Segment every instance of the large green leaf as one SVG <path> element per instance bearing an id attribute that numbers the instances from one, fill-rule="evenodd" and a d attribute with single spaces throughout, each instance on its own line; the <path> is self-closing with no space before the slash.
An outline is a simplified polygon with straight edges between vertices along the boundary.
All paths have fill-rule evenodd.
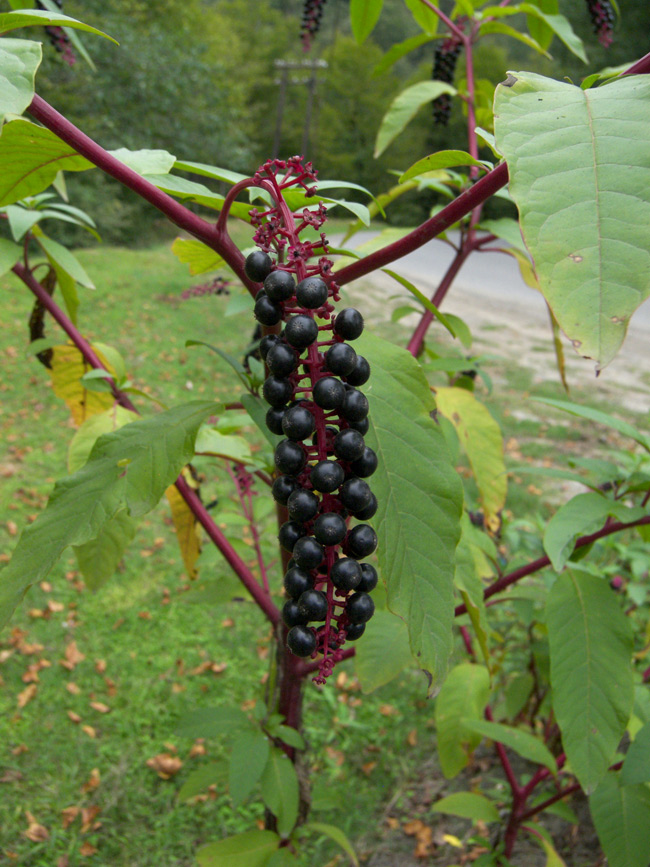
<path id="1" fill-rule="evenodd" d="M 535 401 L 586 419 L 611 428 L 623 435 L 631 438 L 650 452 L 650 437 L 644 434 L 627 422 L 596 409 L 567 401 L 555 399 L 535 397 Z"/>
<path id="2" fill-rule="evenodd" d="M 0 239 L 0 276 L 2 276 L 10 270 L 21 257 L 23 252 L 23 248 L 7 239 Z"/>
<path id="3" fill-rule="evenodd" d="M 134 151 L 126 148 L 109 151 L 112 155 L 137 173 L 143 175 L 156 174 L 165 175 L 170 172 L 176 161 L 176 157 L 167 151 L 159 149 L 142 149 Z"/>
<path id="4" fill-rule="evenodd" d="M 403 620 L 388 611 L 377 610 L 373 618 L 373 628 L 367 630 L 355 646 L 355 671 L 364 692 L 369 693 L 391 681 L 408 666 L 414 664 L 410 648 L 408 630 Z"/>
<path id="5" fill-rule="evenodd" d="M 545 550 L 557 572 L 561 571 L 572 554 L 576 539 L 580 536 L 600 529 L 606 517 L 611 516 L 625 523 L 637 520 L 646 514 L 645 510 L 639 507 L 629 508 L 620 501 L 612 500 L 595 491 L 577 495 L 561 507 L 553 516 L 546 527 L 543 541 Z"/>
<path id="6" fill-rule="evenodd" d="M 134 537 L 137 529 L 137 522 L 129 516 L 125 509 L 116 514 L 104 524 L 98 537 L 80 546 L 74 548 L 77 563 L 86 584 L 92 590 L 97 589 L 112 577 L 127 547 Z"/>
<path id="7" fill-rule="evenodd" d="M 193 798 L 197 795 L 205 791 L 210 786 L 216 784 L 220 784 L 223 789 L 227 780 L 227 762 L 223 761 L 211 762 L 198 768 L 189 775 L 181 787 L 176 796 L 177 800 L 182 802 Z"/>
<path id="8" fill-rule="evenodd" d="M 251 793 L 256 784 L 260 779 L 269 759 L 270 747 L 269 738 L 258 729 L 245 732 L 234 741 L 231 754 L 229 776 L 229 791 L 234 806 L 239 806 Z"/>
<path id="9" fill-rule="evenodd" d="M 8 12 L 0 14 L 0 33 L 4 33 L 12 30 L 29 26 L 47 26 L 51 25 L 77 29 L 92 33 L 104 37 L 118 45 L 117 41 L 100 30 L 61 13 L 42 10 L 24 10 Z"/>
<path id="10" fill-rule="evenodd" d="M 442 431 L 431 418 L 434 404 L 430 389 L 420 366 L 408 352 L 366 332 L 358 341 L 358 349 L 369 361 L 373 371 L 372 384 L 368 391 L 371 425 L 366 441 L 379 455 L 379 467 L 373 479 L 373 487 L 379 503 L 375 524 L 379 539 L 378 556 L 388 595 L 388 607 L 407 623 L 412 652 L 418 665 L 428 673 L 434 689 L 438 688 L 445 675 L 452 646 L 454 554 L 459 538 L 463 494 L 459 477 L 452 466 Z"/>
<path id="11" fill-rule="evenodd" d="M 195 854 L 200 867 L 265 867 L 272 853 L 278 848 L 280 840 L 275 833 L 265 830 L 251 830 L 201 847 Z"/>
<path id="12" fill-rule="evenodd" d="M 81 171 L 93 168 L 92 164 L 46 128 L 38 126 L 23 119 L 17 119 L 6 124 L 0 140 L 0 206 L 12 203 L 40 192 L 50 186 L 59 171 Z"/>
<path id="13" fill-rule="evenodd" d="M 424 81 L 408 87 L 395 98 L 382 120 L 376 139 L 374 157 L 380 156 L 392 141 L 399 135 L 421 107 L 444 94 L 455 95 L 457 91 L 453 86 L 437 81 Z"/>
<path id="14" fill-rule="evenodd" d="M 592 818 L 602 847 L 607 857 L 608 867 L 648 867 L 650 860 L 650 850 L 648 832 L 650 825 L 650 792 L 646 786 L 640 785 L 627 786 L 621 785 L 617 774 L 608 772 L 589 800 Z"/>
<path id="15" fill-rule="evenodd" d="M 201 274 L 222 267 L 225 263 L 221 256 L 205 244 L 195 239 L 190 239 L 176 238 L 171 247 L 172 251 L 181 262 L 189 265 L 190 274 L 195 275 Z"/>
<path id="16" fill-rule="evenodd" d="M 469 819 L 474 821 L 491 822 L 499 821 L 499 814 L 492 801 L 482 795 L 469 792 L 456 792 L 441 799 L 432 806 L 432 811 Z"/>
<path id="17" fill-rule="evenodd" d="M 508 161 L 511 194 L 519 209 L 523 236 L 533 258 L 541 289 L 560 325 L 581 355 L 596 359 L 601 369 L 612 360 L 624 340 L 630 316 L 650 293 L 650 247 L 647 227 L 650 222 L 650 171 L 646 158 L 646 145 L 650 135 L 650 81 L 646 75 L 627 76 L 604 87 L 586 90 L 528 72 L 511 74 L 495 93 L 495 129 L 497 146 Z"/>
<path id="18" fill-rule="evenodd" d="M 67 248 L 40 232 L 36 238 L 37 242 L 41 247 L 57 272 L 62 271 L 66 273 L 76 282 L 89 289 L 96 289 L 94 284 L 79 261 Z"/>
<path id="19" fill-rule="evenodd" d="M 302 826 L 302 830 L 309 832 L 314 832 L 317 834 L 327 836 L 343 849 L 348 855 L 354 867 L 358 867 L 359 863 L 355 852 L 350 842 L 344 832 L 339 828 L 327 823 L 309 821 Z"/>
<path id="20" fill-rule="evenodd" d="M 201 422 L 217 408 L 213 402 L 197 401 L 129 424 L 114 432 L 101 436 L 95 445 L 85 466 L 57 483 L 45 509 L 22 533 L 9 564 L 0 573 L 0 627 L 6 623 L 29 587 L 45 577 L 67 547 L 83 544 L 97 538 L 113 516 L 124 509 L 134 518 L 143 515 L 154 507 L 194 453 L 194 441 Z"/>
<path id="21" fill-rule="evenodd" d="M 544 743 L 539 739 L 523 730 L 485 720 L 463 720 L 463 725 L 468 729 L 494 741 L 506 745 L 523 757 L 530 761 L 545 766 L 554 776 L 557 769 L 556 761 Z"/>
<path id="22" fill-rule="evenodd" d="M 299 791 L 297 774 L 293 764 L 287 755 L 279 748 L 273 747 L 271 751 L 261 777 L 261 785 L 262 799 L 266 805 L 276 817 L 278 833 L 283 837 L 287 837 L 293 829 L 297 820 L 299 804 Z"/>
<path id="23" fill-rule="evenodd" d="M 485 170 L 491 168 L 493 164 L 477 160 L 468 153 L 461 150 L 444 150 L 429 155 L 419 160 L 415 163 L 400 176 L 399 182 L 402 183 L 427 172 L 455 166 L 477 166 Z"/>
<path id="24" fill-rule="evenodd" d="M 358 44 L 362 44 L 370 34 L 374 28 L 380 15 L 383 4 L 383 0 L 350 0 L 350 16 L 352 31 L 355 38 Z"/>
<path id="25" fill-rule="evenodd" d="M 376 66 L 373 71 L 373 77 L 381 75 L 389 70 L 396 62 L 407 54 L 432 40 L 432 37 L 427 33 L 421 33 L 392 46 L 384 55 L 382 59 Z M 417 8 L 429 12 L 429 10 L 421 4 L 420 0 L 407 0 L 407 2 L 413 2 Z M 438 20 L 434 13 L 429 13 L 436 23 Z"/>
<path id="26" fill-rule="evenodd" d="M 515 15 L 524 12 L 530 17 L 536 18 L 561 40 L 570 51 L 586 63 L 587 59 L 582 42 L 573 30 L 569 21 L 565 16 L 557 14 L 549 14 L 544 11 L 536 4 L 524 2 L 510 7 L 496 6 L 485 7 L 480 11 L 483 19 Z"/>
<path id="27" fill-rule="evenodd" d="M 35 89 L 35 75 L 42 58 L 42 44 L 21 39 L 3 38 L 0 44 L 0 125 L 8 114 L 22 114 L 33 100 Z"/>
<path id="28" fill-rule="evenodd" d="M 435 717 L 437 736 L 438 755 L 443 773 L 449 779 L 454 777 L 469 763 L 469 754 L 480 742 L 481 736 L 472 732 L 464 726 L 464 720 L 481 719 L 489 696 L 489 674 L 485 667 L 469 663 L 463 663 L 452 669 L 436 700 Z"/>
<path id="29" fill-rule="evenodd" d="M 494 559 L 496 555 L 494 544 L 486 534 L 473 527 L 466 512 L 464 511 L 461 522 L 461 539 L 456 551 L 455 585 L 461 593 L 484 660 L 488 668 L 491 668 L 488 643 L 489 627 L 484 597 L 483 578 L 493 575 L 494 569 L 484 549 L 488 546 L 495 550 L 490 550 L 489 555 Z"/>
<path id="30" fill-rule="evenodd" d="M 441 387 L 436 389 L 436 401 L 439 412 L 453 424 L 470 462 L 485 515 L 486 525 L 493 530 L 499 529 L 500 521 L 499 514 L 504 505 L 507 492 L 507 476 L 503 455 L 503 441 L 500 428 L 485 405 L 478 401 L 472 392 L 459 387 Z"/>
<path id="31" fill-rule="evenodd" d="M 650 723 L 646 723 L 637 733 L 635 738 L 628 750 L 621 772 L 621 783 L 625 786 L 650 782 Z"/>
<path id="32" fill-rule="evenodd" d="M 432 35 L 436 33 L 438 28 L 439 20 L 438 16 L 429 8 L 422 3 L 421 0 L 404 0 L 407 6 L 411 12 L 414 18 L 426 33 Z"/>
<path id="33" fill-rule="evenodd" d="M 628 723 L 634 700 L 633 674 L 631 665 L 632 633 L 629 622 L 622 612 L 608 585 L 604 580 L 576 569 L 568 571 L 558 577 L 549 594 L 546 610 L 550 649 L 551 679 L 554 712 L 562 733 L 562 743 L 572 769 L 586 793 L 591 793 L 605 774 Z"/>

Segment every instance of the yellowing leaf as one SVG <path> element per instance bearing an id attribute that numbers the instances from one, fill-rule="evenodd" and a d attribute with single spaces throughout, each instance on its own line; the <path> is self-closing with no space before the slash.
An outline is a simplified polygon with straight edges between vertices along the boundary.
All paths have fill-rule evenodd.
<path id="1" fill-rule="evenodd" d="M 461 443 L 467 454 L 474 474 L 485 516 L 486 525 L 494 532 L 498 529 L 500 522 L 499 513 L 505 503 L 507 488 L 507 478 L 503 455 L 503 441 L 500 428 L 485 406 L 476 399 L 472 393 L 462 388 L 448 387 L 436 388 L 436 400 L 438 411 L 454 425 Z"/>
<path id="2" fill-rule="evenodd" d="M 55 394 L 65 401 L 71 412 L 76 425 L 80 425 L 91 416 L 105 411 L 113 407 L 115 400 L 111 392 L 97 392 L 87 390 L 80 381 L 82 376 L 92 368 L 85 362 L 81 353 L 74 345 L 63 344 L 52 348 L 51 368 L 50 373 Z M 108 370 L 114 373 L 113 368 L 106 364 Z M 100 354 L 100 360 L 104 360 Z"/>
<path id="3" fill-rule="evenodd" d="M 194 515 L 174 485 L 166 490 L 166 495 L 170 505 L 175 529 L 188 578 L 193 581 L 198 575 L 196 562 L 201 552 L 201 543 L 199 526 Z M 193 480 L 189 467 L 185 467 L 181 472 L 184 478 L 192 488 L 198 489 L 198 483 Z"/>
<path id="4" fill-rule="evenodd" d="M 190 274 L 195 275 L 218 269 L 225 264 L 223 258 L 205 244 L 195 239 L 188 239 L 176 238 L 172 245 L 172 251 L 182 263 L 188 263 Z"/>

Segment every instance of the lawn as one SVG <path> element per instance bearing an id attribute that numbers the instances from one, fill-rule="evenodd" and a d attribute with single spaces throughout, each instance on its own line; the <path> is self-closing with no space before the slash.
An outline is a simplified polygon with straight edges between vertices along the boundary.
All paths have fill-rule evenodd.
<path id="1" fill-rule="evenodd" d="M 263 818 L 258 799 L 234 810 L 227 793 L 226 744 L 216 740 L 198 741 L 178 736 L 177 725 L 190 708 L 231 704 L 249 710 L 262 695 L 269 666 L 269 631 L 256 609 L 244 600 L 212 605 L 199 598 L 187 581 L 165 502 L 144 520 L 116 576 L 95 593 L 85 587 L 72 556 L 65 556 L 46 582 L 32 589 L 0 639 L 0 848 L 2 863 L 39 867 L 191 865 L 197 845 L 250 827 Z M 170 406 L 194 399 L 237 400 L 239 383 L 227 364 L 204 348 L 184 346 L 188 338 L 216 344 L 240 359 L 252 332 L 252 319 L 246 311 L 228 315 L 241 294 L 181 299 L 182 291 L 205 278 L 192 278 L 164 244 L 140 251 L 95 247 L 77 255 L 97 285 L 95 293 L 83 289 L 79 326 L 88 338 L 113 345 L 121 352 L 137 387 Z M 351 662 L 341 666 L 325 690 L 308 685 L 305 718 L 315 785 L 314 816 L 342 827 L 362 854 L 369 854 L 390 824 L 430 818 L 430 799 L 413 799 L 434 749 L 433 703 L 425 700 L 425 680 L 414 670 L 367 696 L 360 691 Z M 47 370 L 28 351 L 28 322 L 33 301 L 14 278 L 0 280 L 1 432 L 7 447 L 0 458 L 0 557 L 6 563 L 21 528 L 39 514 L 56 479 L 66 474 L 66 448 L 74 432 L 67 409 L 52 391 Z M 551 442 L 561 442 L 565 451 L 598 447 L 596 432 L 585 442 L 584 425 L 551 412 L 518 419 L 508 410 L 522 386 L 522 370 L 498 358 L 493 363 L 499 386 L 485 400 L 502 427 L 513 463 L 536 462 Z M 237 523 L 236 506 L 228 477 L 205 458 L 196 465 L 205 478 L 204 501 L 219 499 L 214 519 L 238 538 L 237 547 L 250 561 L 252 553 Z M 538 514 L 549 515 L 552 490 L 526 479 L 512 488 L 507 508 L 534 523 Z M 194 772 L 203 767 L 214 786 L 198 798 L 183 800 L 177 793 Z M 304 853 L 300 864 L 339 863 L 336 847 L 323 839 Z M 207 551 L 202 578 L 227 580 L 227 566 Z M 273 551 L 274 533 L 270 518 L 265 525 L 264 548 Z M 440 841 L 448 865 L 454 861 L 455 843 Z M 138 396 L 134 401 L 143 413 L 154 411 L 156 404 Z M 379 332 L 400 337 L 403 327 L 385 323 Z M 557 383 L 548 383 L 541 392 L 562 395 Z M 252 427 L 246 432 L 261 448 L 262 439 Z M 48 320 L 46 334 L 53 337 L 60 329 Z"/>

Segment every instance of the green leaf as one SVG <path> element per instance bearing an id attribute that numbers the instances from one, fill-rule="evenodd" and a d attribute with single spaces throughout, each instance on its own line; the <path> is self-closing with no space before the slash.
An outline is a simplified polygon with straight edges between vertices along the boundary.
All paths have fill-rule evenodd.
<path id="1" fill-rule="evenodd" d="M 274 449 L 283 438 L 272 433 L 268 428 L 265 421 L 266 413 L 268 408 L 261 398 L 249 393 L 243 393 L 239 398 L 249 415 L 272 447 Z"/>
<path id="2" fill-rule="evenodd" d="M 404 173 L 399 178 L 400 183 L 404 182 L 427 172 L 455 166 L 477 166 L 485 170 L 492 168 L 492 163 L 476 160 L 471 155 L 464 151 L 460 150 L 444 150 L 430 155 L 421 159 L 415 163 Z"/>
<path id="3" fill-rule="evenodd" d="M 645 510 L 639 507 L 629 508 L 620 501 L 610 500 L 600 493 L 590 492 L 577 495 L 561 507 L 553 516 L 546 527 L 543 540 L 544 548 L 555 570 L 562 571 L 573 551 L 577 538 L 600 529 L 606 517 L 611 516 L 625 523 L 634 521 L 645 515 Z"/>
<path id="4" fill-rule="evenodd" d="M 4 276 L 16 263 L 21 257 L 23 252 L 22 247 L 6 239 L 0 239 L 0 276 Z"/>
<path id="5" fill-rule="evenodd" d="M 425 309 L 432 313 L 436 319 L 440 322 L 453 337 L 457 337 L 454 329 L 448 318 L 440 312 L 436 306 L 410 281 L 406 278 L 389 269 L 384 268 L 380 269 L 399 283 L 418 299 Z"/>
<path id="6" fill-rule="evenodd" d="M 458 92 L 450 85 L 435 81 L 423 81 L 409 87 L 400 93 L 393 101 L 383 118 L 377 135 L 374 154 L 375 158 L 381 155 L 392 141 L 399 135 L 421 107 L 444 94 L 454 95 Z"/>
<path id="7" fill-rule="evenodd" d="M 503 440 L 499 426 L 483 403 L 477 400 L 473 393 L 459 387 L 441 387 L 436 389 L 436 400 L 438 411 L 453 424 L 469 459 L 478 489 L 488 528 L 495 530 L 500 526 L 499 513 L 504 505 L 507 492 L 507 476 L 503 455 Z"/>
<path id="8" fill-rule="evenodd" d="M 309 821 L 302 826 L 302 830 L 309 832 L 313 832 L 317 834 L 327 836 L 343 849 L 348 855 L 352 864 L 358 867 L 359 863 L 355 852 L 348 838 L 340 828 L 326 823 Z"/>
<path id="9" fill-rule="evenodd" d="M 273 747 L 270 752 L 266 766 L 263 771 L 261 779 L 261 787 L 262 799 L 266 805 L 277 818 L 278 833 L 283 837 L 288 837 L 294 827 L 298 817 L 299 797 L 299 791 L 297 775 L 293 764 L 287 755 L 279 748 Z"/>
<path id="10" fill-rule="evenodd" d="M 350 18 L 352 31 L 356 41 L 360 45 L 366 40 L 374 28 L 380 15 L 383 4 L 383 0 L 350 0 Z"/>
<path id="11" fill-rule="evenodd" d="M 525 759 L 545 767 L 555 776 L 557 769 L 556 761 L 544 743 L 539 739 L 523 730 L 484 720 L 463 720 L 464 727 L 485 737 L 509 747 Z"/>
<path id="12" fill-rule="evenodd" d="M 551 679 L 554 712 L 562 733 L 562 743 L 572 770 L 587 793 L 591 793 L 605 774 L 627 725 L 633 707 L 634 691 L 631 662 L 632 634 L 630 626 L 605 580 L 575 569 L 559 575 L 549 594 L 546 615 L 550 647 Z"/>
<path id="13" fill-rule="evenodd" d="M 475 822 L 492 822 L 499 821 L 499 814 L 493 803 L 483 795 L 467 792 L 457 792 L 441 799 L 433 804 L 432 811 L 473 820 Z"/>
<path id="14" fill-rule="evenodd" d="M 517 715 L 523 710 L 534 687 L 535 683 L 533 675 L 529 672 L 523 672 L 519 674 L 515 674 L 507 684 L 505 690 L 506 712 L 509 719 L 513 721 Z"/>
<path id="15" fill-rule="evenodd" d="M 275 833 L 265 830 L 251 830 L 201 847 L 195 854 L 200 867 L 265 867 L 272 853 L 278 848 L 280 840 Z"/>
<path id="16" fill-rule="evenodd" d="M 227 779 L 227 767 L 225 761 L 214 762 L 201 766 L 190 774 L 181 787 L 176 796 L 177 800 L 181 802 L 189 800 L 203 792 L 210 786 L 216 784 L 224 785 Z"/>
<path id="17" fill-rule="evenodd" d="M 202 708 L 185 714 L 177 724 L 175 730 L 178 735 L 195 738 L 201 737 L 208 738 L 216 737 L 226 734 L 235 734 L 252 726 L 245 713 L 236 707 L 224 707 Z"/>
<path id="18" fill-rule="evenodd" d="M 650 452 L 650 438 L 625 421 L 616 418 L 601 411 L 567 401 L 554 399 L 535 397 L 533 400 L 539 403 L 545 404 L 579 417 L 610 427 L 623 435 L 631 438 Z"/>
<path id="19" fill-rule="evenodd" d="M 299 750 L 303 750 L 307 748 L 303 737 L 295 728 L 280 724 L 274 727 L 271 731 L 272 735 L 280 740 L 287 745 Z"/>
<path id="20" fill-rule="evenodd" d="M 225 263 L 222 257 L 205 244 L 195 239 L 190 239 L 176 238 L 171 247 L 172 252 L 176 255 L 180 262 L 188 264 L 189 268 L 190 274 L 195 275 L 201 274 L 222 267 Z"/>
<path id="21" fill-rule="evenodd" d="M 587 64 L 587 58 L 582 41 L 574 32 L 569 21 L 565 16 L 557 14 L 547 14 L 540 8 L 532 3 L 521 3 L 513 7 L 490 6 L 482 9 L 481 14 L 484 19 L 489 18 L 509 16 L 523 12 L 532 17 L 536 18 L 552 31 L 566 46 L 570 51 Z"/>
<path id="22" fill-rule="evenodd" d="M 520 250 L 526 255 L 528 255 L 521 233 L 518 221 L 510 218 L 502 218 L 490 220 L 482 220 L 477 228 L 480 228 L 506 241 L 512 246 Z"/>
<path id="23" fill-rule="evenodd" d="M 645 75 L 624 77 L 604 87 L 587 90 L 530 73 L 513 73 L 506 84 L 498 85 L 495 98 L 496 141 L 508 162 L 511 195 L 518 206 L 524 240 L 534 260 L 540 288 L 562 328 L 582 356 L 596 359 L 601 369 L 612 360 L 624 340 L 630 316 L 650 293 L 650 250 L 645 229 L 650 219 L 650 188 L 646 183 L 648 170 L 641 155 L 650 134 L 650 82 Z"/>
<path id="24" fill-rule="evenodd" d="M 488 643 L 489 628 L 484 598 L 484 587 L 482 578 L 492 575 L 493 569 L 481 547 L 483 534 L 472 526 L 467 513 L 463 513 L 461 524 L 462 534 L 456 553 L 455 585 L 460 590 L 486 665 L 490 670 L 490 663 Z"/>
<path id="25" fill-rule="evenodd" d="M 137 414 L 119 405 L 117 405 L 111 409 L 94 414 L 85 420 L 75 433 L 68 447 L 67 466 L 69 473 L 74 473 L 85 465 L 96 442 L 101 435 L 117 430 L 126 424 L 137 419 Z"/>
<path id="26" fill-rule="evenodd" d="M 439 23 L 439 17 L 419 0 L 405 0 L 406 6 L 408 7 L 416 21 L 426 34 L 434 35 L 437 31 Z"/>
<path id="27" fill-rule="evenodd" d="M 545 867 L 566 867 L 565 861 L 560 857 L 555 848 L 549 833 L 539 824 L 535 827 L 522 825 L 522 829 L 528 832 L 544 851 L 547 857 L 546 863 Z"/>
<path id="28" fill-rule="evenodd" d="M 493 21 L 483 22 L 480 28 L 481 35 L 498 34 L 505 35 L 515 39 L 523 43 L 537 52 L 550 59 L 552 57 L 545 48 L 541 45 L 530 35 L 520 31 L 502 22 Z"/>
<path id="29" fill-rule="evenodd" d="M 530 34 L 543 49 L 548 49 L 553 39 L 554 32 L 544 21 L 530 14 L 527 18 L 527 24 Z M 536 4 L 542 12 L 554 15 L 559 13 L 559 5 L 558 0 L 536 0 Z"/>
<path id="30" fill-rule="evenodd" d="M 638 732 L 633 742 L 629 748 L 621 771 L 620 780 L 622 785 L 626 786 L 650 782 L 650 723 L 646 723 Z"/>
<path id="31" fill-rule="evenodd" d="M 265 863 L 265 867 L 293 867 L 297 862 L 297 856 L 293 854 L 288 847 L 284 847 L 273 852 L 269 860 Z"/>
<path id="32" fill-rule="evenodd" d="M 50 238 L 41 233 L 36 238 L 36 240 L 43 250 L 51 263 L 58 271 L 61 270 L 68 274 L 74 281 L 89 289 L 96 289 L 94 284 L 78 260 L 67 248 Z"/>
<path id="33" fill-rule="evenodd" d="M 0 125 L 7 115 L 20 115 L 25 111 L 32 101 L 35 93 L 35 74 L 40 65 L 42 58 L 42 48 L 41 43 L 4 37 L 0 44 Z"/>
<path id="34" fill-rule="evenodd" d="M 268 737 L 259 730 L 253 730 L 240 735 L 234 742 L 232 746 L 229 775 L 229 789 L 231 798 L 235 807 L 240 806 L 251 793 L 256 784 L 260 779 L 269 758 L 270 744 Z"/>
<path id="35" fill-rule="evenodd" d="M 71 171 L 81 171 L 93 168 L 92 164 L 46 128 L 38 126 L 23 119 L 18 119 L 5 124 L 0 141 L 0 206 L 12 203 L 40 192 L 50 186 L 60 170 Z"/>
<path id="36" fill-rule="evenodd" d="M 165 150 L 142 149 L 133 151 L 126 148 L 120 148 L 108 152 L 114 157 L 140 175 L 164 175 L 170 172 L 177 158 Z"/>
<path id="37" fill-rule="evenodd" d="M 138 524 L 123 510 L 114 515 L 103 527 L 98 537 L 80 546 L 74 548 L 78 566 L 89 589 L 96 590 L 112 577 L 126 549 L 135 536 Z"/>
<path id="38" fill-rule="evenodd" d="M 16 29 L 28 26 L 47 26 L 51 25 L 82 30 L 103 37 L 118 45 L 116 40 L 100 30 L 63 14 L 42 10 L 22 10 L 0 14 L 0 34 Z"/>
<path id="39" fill-rule="evenodd" d="M 140 517 L 154 507 L 194 453 L 194 441 L 201 422 L 217 408 L 213 402 L 197 401 L 124 426 L 120 430 L 104 435 L 97 441 L 85 466 L 57 483 L 45 509 L 22 533 L 9 564 L 0 573 L 0 627 L 6 623 L 30 586 L 36 582 L 44 579 L 67 547 L 83 544 L 97 538 L 108 521 L 125 507 L 132 517 Z"/>
<path id="40" fill-rule="evenodd" d="M 373 487 L 379 503 L 375 526 L 379 538 L 378 557 L 383 579 L 387 587 L 389 609 L 407 623 L 412 653 L 419 667 L 427 671 L 435 690 L 444 678 L 452 645 L 454 553 L 460 534 L 460 519 L 463 495 L 460 480 L 451 463 L 442 431 L 431 418 L 434 405 L 430 389 L 421 367 L 408 352 L 367 332 L 358 340 L 358 350 L 368 359 L 373 371 L 372 385 L 368 391 L 371 425 L 366 440 L 379 456 L 379 467 L 373 479 Z M 394 398 L 396 394 L 401 395 L 398 404 Z"/>
<path id="41" fill-rule="evenodd" d="M 432 37 L 427 33 L 421 33 L 394 45 L 385 53 L 382 59 L 376 66 L 373 71 L 373 77 L 378 77 L 386 72 L 400 59 L 412 51 L 431 41 Z M 437 24 L 437 17 L 421 4 L 420 0 L 406 0 L 407 4 L 412 3 L 419 9 L 430 15 Z"/>
<path id="42" fill-rule="evenodd" d="M 181 171 L 185 171 L 219 180 L 233 185 L 247 178 L 246 175 L 210 165 L 177 159 L 172 167 Z"/>
<path id="43" fill-rule="evenodd" d="M 253 460 L 249 444 L 243 436 L 223 435 L 210 425 L 202 425 L 198 432 L 195 447 L 196 453 L 206 453 L 215 454 L 240 463 L 249 463 Z"/>
<path id="44" fill-rule="evenodd" d="M 446 778 L 450 779 L 456 776 L 469 762 L 469 755 L 480 742 L 481 737 L 465 728 L 463 722 L 469 719 L 481 719 L 489 696 L 489 673 L 485 667 L 469 663 L 462 663 L 451 671 L 436 700 L 435 713 L 438 753 L 442 771 Z"/>
<path id="45" fill-rule="evenodd" d="M 648 848 L 648 829 L 650 825 L 650 793 L 645 785 L 621 786 L 617 773 L 608 772 L 589 800 L 591 815 L 609 867 L 647 867 L 649 855 Z"/>
<path id="46" fill-rule="evenodd" d="M 365 693 L 370 693 L 394 679 L 403 670 L 414 663 L 410 648 L 408 630 L 403 620 L 388 611 L 378 609 L 373 616 L 373 624 L 378 624 L 375 628 L 366 631 L 361 639 L 355 643 L 355 672 Z"/>

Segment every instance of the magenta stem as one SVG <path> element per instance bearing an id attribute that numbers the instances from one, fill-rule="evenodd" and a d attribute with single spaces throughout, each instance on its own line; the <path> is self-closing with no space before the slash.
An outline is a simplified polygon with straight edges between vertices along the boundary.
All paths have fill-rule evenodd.
<path id="1" fill-rule="evenodd" d="M 445 25 L 453 34 L 462 39 L 464 38 L 464 34 L 450 18 L 429 0 L 420 0 L 423 4 L 433 12 Z"/>
<path id="2" fill-rule="evenodd" d="M 256 287 L 244 273 L 244 258 L 226 232 L 217 230 L 213 225 L 198 216 L 110 154 L 70 122 L 39 96 L 35 95 L 28 109 L 29 113 L 96 166 L 132 190 L 159 210 L 173 223 L 219 253 L 253 295 L 257 292 Z"/>
<path id="3" fill-rule="evenodd" d="M 270 597 L 257 582 L 253 574 L 212 519 L 196 492 L 189 485 L 180 474 L 175 483 L 177 489 L 198 521 L 231 567 L 272 624 L 276 625 L 280 619 L 280 614 Z M 12 270 L 28 287 L 62 328 L 90 366 L 96 369 L 106 369 L 88 342 L 43 288 L 22 265 L 17 263 Z M 120 391 L 109 379 L 115 399 L 124 407 L 138 413 L 136 409 L 126 394 Z"/>

